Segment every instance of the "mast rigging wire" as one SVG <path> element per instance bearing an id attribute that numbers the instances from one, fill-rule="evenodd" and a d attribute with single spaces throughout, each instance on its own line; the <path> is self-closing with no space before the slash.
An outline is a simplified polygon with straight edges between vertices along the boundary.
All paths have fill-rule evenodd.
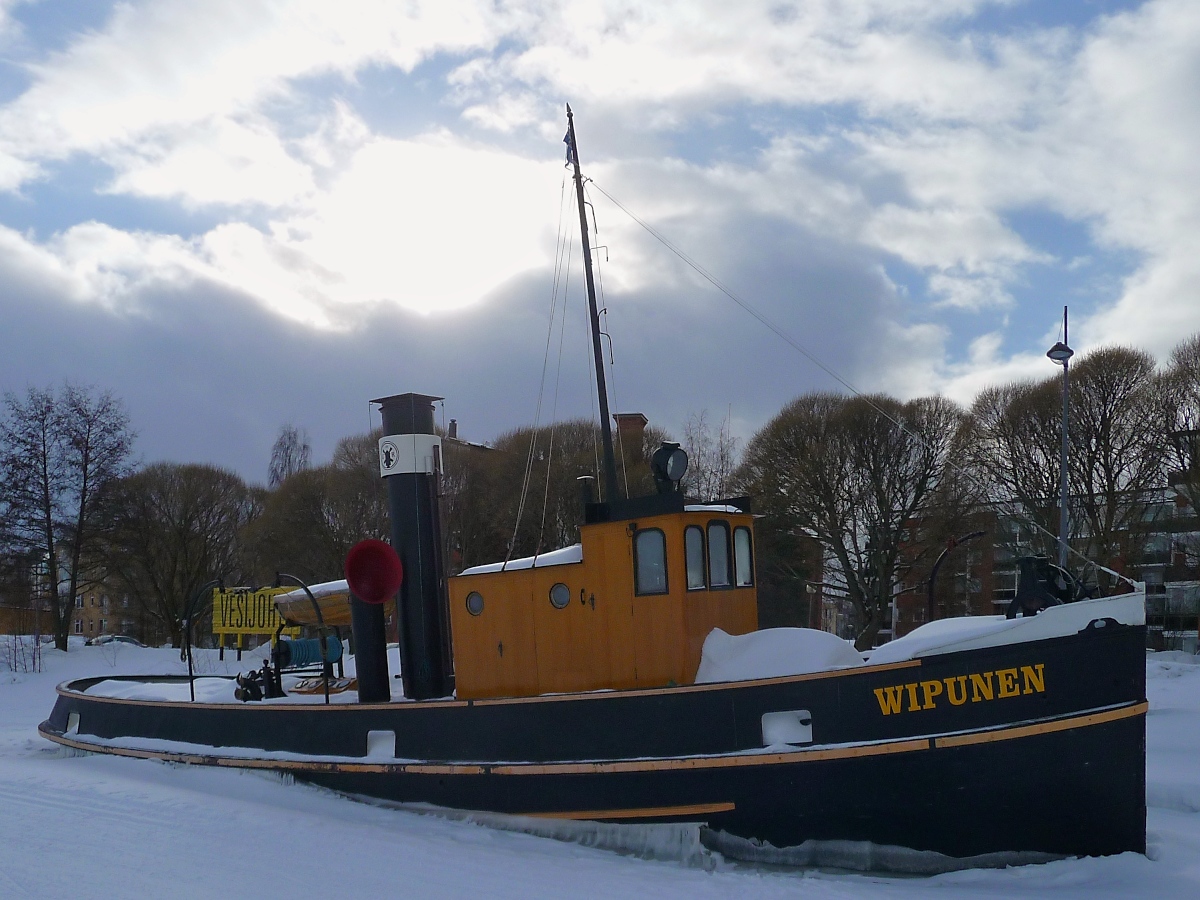
<path id="1" fill-rule="evenodd" d="M 528 451 L 524 469 L 522 485 L 512 536 L 500 571 L 504 571 L 511 558 L 516 545 L 527 499 L 536 447 L 537 431 L 540 422 L 550 350 L 557 313 L 560 290 L 564 296 L 567 288 L 573 244 L 565 236 L 563 223 L 564 219 L 563 200 L 567 197 L 565 174 L 560 187 L 560 200 L 555 262 L 547 336 L 538 395 Z M 569 202 L 573 206 L 573 191 Z"/>
<path id="2" fill-rule="evenodd" d="M 569 295 L 566 283 L 564 283 L 561 323 L 553 401 L 552 405 L 550 433 L 546 462 L 546 468 L 542 513 L 534 555 L 535 560 L 541 551 L 549 502 L 551 477 L 556 435 L 559 424 L 557 417 L 557 405 L 561 380 L 564 341 L 567 321 L 567 306 Z"/>
<path id="3" fill-rule="evenodd" d="M 865 394 L 837 373 L 804 347 L 780 326 L 735 293 L 715 276 L 673 243 L 664 235 L 629 209 L 589 177 L 589 182 L 612 203 L 697 273 L 727 297 L 841 385 L 910 437 L 926 446 L 926 441 L 875 403 L 869 395 Z M 1140 583 L 1092 560 L 1068 544 L 1067 550 L 1086 563 L 1136 587 Z M 1032 527 L 1057 541 L 1058 536 L 1027 516 L 1019 516 L 1026 520 Z"/>

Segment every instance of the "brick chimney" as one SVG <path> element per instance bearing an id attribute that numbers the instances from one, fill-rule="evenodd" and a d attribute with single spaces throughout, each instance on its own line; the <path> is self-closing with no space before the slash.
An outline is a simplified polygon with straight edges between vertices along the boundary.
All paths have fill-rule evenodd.
<path id="1" fill-rule="evenodd" d="M 617 413 L 612 416 L 616 422 L 619 438 L 619 446 L 623 448 L 625 453 L 638 455 L 641 451 L 644 432 L 649 420 L 640 412 L 634 413 Z"/>

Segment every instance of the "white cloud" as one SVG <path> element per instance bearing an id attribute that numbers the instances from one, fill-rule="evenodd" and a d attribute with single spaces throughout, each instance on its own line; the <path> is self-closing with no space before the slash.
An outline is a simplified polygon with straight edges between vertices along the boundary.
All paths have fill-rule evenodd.
<path id="1" fill-rule="evenodd" d="M 921 324 L 904 326 L 892 321 L 884 321 L 870 351 L 871 358 L 863 361 L 869 372 L 857 386 L 860 390 L 882 392 L 905 399 L 931 394 L 938 383 L 940 374 L 939 369 L 948 335 L 947 328 L 933 324 Z"/>
<path id="2" fill-rule="evenodd" d="M 963 361 L 938 327 L 922 323 L 939 304 L 975 313 L 1012 307 L 1014 287 L 1056 250 L 1016 231 L 1014 212 L 1045 211 L 1082 226 L 1098 245 L 1093 256 L 1127 251 L 1135 269 L 1118 289 L 1077 320 L 1080 344 L 1136 340 L 1163 354 L 1183 333 L 1199 330 L 1200 138 L 1200 6 L 1186 0 L 1156 0 L 1080 29 L 1027 27 L 998 37 L 958 27 L 990 3 L 877 0 L 788 3 L 482 2 L 357 3 L 179 2 L 120 4 L 105 27 L 31 67 L 33 87 L 0 110 L 0 189 L 17 189 L 55 161 L 82 156 L 113 167 L 107 191 L 213 209 L 226 221 L 194 242 L 95 224 L 72 227 L 39 247 L 11 234 L 0 245 L 76 295 L 115 305 L 149 279 L 205 278 L 243 292 L 281 315 L 320 327 L 338 327 L 374 303 L 443 310 L 475 302 L 521 272 L 550 264 L 560 170 L 463 136 L 490 133 L 506 143 L 548 137 L 545 158 L 558 157 L 563 96 L 591 120 L 645 132 L 626 141 L 609 131 L 590 173 L 696 257 L 734 265 L 738 235 L 723 231 L 753 221 L 787 221 L 875 261 L 891 256 L 923 273 L 926 289 L 888 313 L 894 346 L 917 348 L 922 361 L 882 353 L 876 362 L 882 383 L 944 385 L 957 395 L 979 381 L 972 371 L 1005 378 L 1045 360 L 993 338 L 994 314 L 963 328 L 988 337 Z M 354 79 L 369 65 L 411 69 L 441 51 L 468 57 L 434 93 L 445 115 L 441 131 L 428 115 L 405 140 L 371 132 L 364 112 L 312 85 L 320 75 Z M 611 245 L 607 287 L 644 296 L 698 282 L 616 215 L 601 215 L 602 241 Z M 707 146 L 690 162 L 675 157 L 670 140 L 710 126 L 734 147 Z M 759 154 L 728 123 L 731 110 L 743 114 Z"/>
<path id="3" fill-rule="evenodd" d="M 521 92 L 514 94 L 505 94 L 491 104 L 480 104 L 469 106 L 463 111 L 463 117 L 483 127 L 506 133 L 534 124 L 547 118 L 548 104 L 531 92 Z"/>
<path id="4" fill-rule="evenodd" d="M 269 141 L 236 140 L 230 134 L 261 112 L 264 102 L 289 95 L 296 79 L 331 73 L 349 77 L 366 65 L 383 64 L 409 70 L 433 53 L 491 46 L 506 29 L 504 17 L 486 2 L 441 3 L 430 0 L 400 4 L 379 0 L 362 0 L 348 7 L 315 0 L 285 3 L 249 0 L 212 0 L 203 4 L 179 0 L 117 5 L 108 24 L 45 60 L 30 64 L 34 85 L 0 111 L 0 150 L 20 164 L 0 165 L 1 188 L 33 175 L 36 162 L 64 158 L 74 153 L 92 153 L 118 169 L 118 183 L 168 194 L 188 194 L 184 161 L 196 156 L 213 172 L 213 158 L 231 150 L 249 159 L 250 167 L 274 167 L 279 156 Z M 143 177 L 140 164 L 148 162 L 158 170 Z M 228 192 L 216 192 L 221 203 Z"/>
<path id="5" fill-rule="evenodd" d="M 691 112 L 727 103 L 860 104 L 871 114 L 912 113 L 935 118 L 993 117 L 1012 110 L 1037 72 L 1025 65 L 992 66 L 975 45 L 943 38 L 936 29 L 992 2 L 826 2 L 780 3 L 761 0 L 732 4 L 718 0 L 650 4 L 573 0 L 544 9 L 544 15 L 532 20 L 524 46 L 491 60 L 474 60 L 457 72 L 457 84 L 495 100 L 497 119 L 510 85 L 553 85 L 558 91 L 600 109 L 648 106 L 665 113 L 654 120 L 669 128 Z"/>
<path id="6" fill-rule="evenodd" d="M 935 270 L 930 280 L 931 289 L 953 306 L 975 309 L 993 305 L 1007 305 L 1010 299 L 1002 287 L 1004 280 L 1015 272 L 1019 264 L 1046 258 L 1044 254 L 1035 253 L 1015 234 L 1001 223 L 994 212 L 982 208 L 938 207 L 921 209 L 885 204 L 875 209 L 863 232 L 864 241 L 897 256 L 914 267 Z"/>
<path id="7" fill-rule="evenodd" d="M 563 177 L 554 167 L 488 149 L 468 146 L 444 133 L 410 141 L 375 140 L 365 145 L 327 190 L 316 195 L 306 212 L 274 223 L 274 240 L 337 277 L 318 289 L 350 315 L 355 304 L 390 301 L 415 310 L 450 309 L 478 301 L 503 282 L 528 269 L 547 265 L 553 259 L 553 219 Z"/>
<path id="8" fill-rule="evenodd" d="M 940 392 L 965 405 L 969 405 L 982 390 L 990 386 L 1033 379 L 1043 379 L 1053 374 L 1052 365 L 1042 353 L 1023 352 L 1005 356 L 1003 349 L 1003 334 L 997 330 L 981 335 L 971 342 L 966 359 L 933 373 L 932 380 Z M 1045 343 L 1048 348 L 1052 342 L 1048 339 Z"/>
<path id="9" fill-rule="evenodd" d="M 212 273 L 197 251 L 195 244 L 177 237 L 138 232 L 125 232 L 91 220 L 75 226 L 41 244 L 10 229 L 0 227 L 0 259 L 5 281 L 14 291 L 58 298 L 64 297 L 78 303 L 98 304 L 117 312 L 139 312 L 137 301 L 145 288 L 189 284 Z"/>
<path id="10" fill-rule="evenodd" d="M 145 138 L 135 148 L 116 150 L 107 157 L 119 173 L 105 191 L 144 197 L 179 199 L 187 206 L 259 204 L 276 208 L 299 202 L 314 190 L 311 168 L 290 154 L 268 121 L 258 116 L 247 116 L 243 122 L 225 118 Z"/>
<path id="11" fill-rule="evenodd" d="M 77 225 L 41 244 L 7 230 L 0 251 L 22 258 L 30 278 L 54 279 L 68 296 L 120 309 L 138 309 L 144 288 L 205 280 L 247 295 L 281 316 L 321 328 L 346 328 L 363 307 L 387 301 L 418 311 L 445 310 L 473 303 L 525 270 L 547 265 L 554 254 L 550 227 L 562 180 L 552 167 L 489 150 L 465 146 L 444 134 L 415 141 L 372 140 L 361 148 L 327 191 L 311 191 L 303 211 L 273 221 L 265 232 L 241 221 L 224 224 L 193 240 L 121 230 L 94 221 Z"/>

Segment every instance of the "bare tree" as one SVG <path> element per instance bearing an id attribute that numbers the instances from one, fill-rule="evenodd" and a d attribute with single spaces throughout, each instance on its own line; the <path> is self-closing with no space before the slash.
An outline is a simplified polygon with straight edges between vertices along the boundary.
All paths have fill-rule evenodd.
<path id="1" fill-rule="evenodd" d="M 1073 371 L 1071 380 L 1070 479 L 1076 514 L 1085 523 L 1085 554 L 1119 570 L 1139 561 L 1147 537 L 1153 527 L 1150 514 L 1158 501 L 1156 491 L 1163 486 L 1168 439 L 1161 429 L 1162 395 L 1158 392 L 1154 361 L 1147 352 L 1124 347 L 1101 348 L 1085 355 Z"/>
<path id="2" fill-rule="evenodd" d="M 737 463 L 737 440 L 730 435 L 728 417 L 722 421 L 714 433 L 708 418 L 707 409 L 690 415 L 685 423 L 683 446 L 689 457 L 689 465 L 684 481 L 684 490 L 688 495 L 705 501 L 727 497 Z"/>
<path id="3" fill-rule="evenodd" d="M 507 507 L 497 489 L 497 480 L 493 475 L 500 462 L 488 458 L 498 452 L 491 447 L 457 440 L 446 440 L 443 445 L 443 459 L 444 469 L 441 486 L 441 515 L 445 548 L 444 557 L 449 571 L 454 574 L 474 564 L 504 559 L 506 537 L 511 535 L 511 520 L 502 524 L 498 519 L 498 509 Z"/>
<path id="4" fill-rule="evenodd" d="M 537 428 L 523 427 L 502 434 L 490 448 L 457 441 L 446 441 L 442 507 L 449 565 L 456 570 L 478 564 L 549 551 L 578 541 L 583 512 L 578 479 L 585 476 L 597 477 L 601 454 L 598 428 L 593 422 L 579 418 Z M 632 497 L 655 492 L 647 459 L 665 435 L 652 426 L 643 430 L 641 442 L 625 442 L 617 468 Z"/>
<path id="5" fill-rule="evenodd" d="M 494 506 L 491 514 L 500 525 L 506 544 L 512 542 L 511 551 L 500 547 L 500 560 L 509 552 L 515 557 L 553 550 L 579 540 L 578 529 L 584 518 L 577 479 L 582 476 L 597 476 L 598 431 L 593 422 L 579 418 L 535 429 L 519 428 L 500 436 L 493 445 L 496 451 L 482 461 L 489 466 L 488 479 Z M 629 458 L 625 460 L 631 491 L 639 484 L 641 472 L 635 465 L 637 449 L 630 448 Z M 522 496 L 528 468 L 528 487 Z"/>
<path id="6" fill-rule="evenodd" d="M 273 446 L 269 468 L 269 485 L 273 488 L 277 487 L 294 474 L 309 469 L 311 460 L 311 448 L 306 431 L 289 423 L 282 426 Z"/>
<path id="7" fill-rule="evenodd" d="M 353 545 L 364 538 L 391 539 L 385 487 L 379 475 L 376 447 L 378 433 L 348 437 L 339 442 L 330 465 L 295 472 L 266 497 L 262 515 L 245 530 L 246 546 L 254 561 L 252 567 L 259 581 L 269 580 L 277 571 L 285 571 L 305 579 L 323 581 L 341 577 L 345 556 Z"/>
<path id="8" fill-rule="evenodd" d="M 1090 351 L 1071 370 L 1069 431 L 1069 498 L 1074 544 L 1085 554 L 1113 567 L 1135 563 L 1152 523 L 1146 518 L 1156 500 L 1153 492 L 1162 486 L 1167 445 L 1163 431 L 1164 400 L 1152 358 L 1144 352 L 1121 346 Z M 990 486 L 992 499 L 1040 528 L 1036 549 L 1048 553 L 1058 529 L 1061 429 L 1061 380 L 1053 376 L 1037 382 L 1021 382 L 983 391 L 972 408 L 977 445 L 974 460 Z"/>
<path id="9" fill-rule="evenodd" d="M 1190 506 L 1193 525 L 1200 512 L 1200 335 L 1195 335 L 1181 343 L 1174 349 L 1165 372 L 1159 376 L 1158 387 L 1162 398 L 1163 430 L 1167 433 L 1168 441 L 1164 449 L 1167 455 L 1168 481 L 1179 497 Z M 1175 536 L 1173 550 L 1183 552 L 1185 566 L 1200 567 L 1200 543 L 1194 530 L 1188 528 Z"/>
<path id="10" fill-rule="evenodd" d="M 1172 483 L 1182 493 L 1194 510 L 1200 511 L 1200 335 L 1194 335 L 1177 346 L 1172 353 L 1166 370 L 1159 379 L 1159 390 L 1166 401 L 1162 408 L 1164 415 L 1164 428 L 1171 439 L 1166 448 Z"/>
<path id="11" fill-rule="evenodd" d="M 1039 529 L 1043 541 L 1057 533 L 1061 462 L 1061 389 L 1052 377 L 1039 382 L 1016 382 L 985 389 L 977 398 L 971 410 L 973 442 L 971 460 L 988 491 L 988 499 L 1006 512 L 1031 522 Z M 1051 545 L 1045 544 L 1037 549 L 1048 551 Z"/>
<path id="12" fill-rule="evenodd" d="M 258 503 L 253 491 L 237 475 L 210 466 L 158 463 L 115 483 L 111 488 L 110 521 L 106 534 L 104 557 L 108 571 L 160 630 L 169 634 L 174 647 L 181 643 L 180 621 L 185 608 L 201 585 L 214 578 L 222 577 L 235 584 L 242 580 L 240 532 L 257 513 Z"/>
<path id="13" fill-rule="evenodd" d="M 76 596 L 98 573 L 88 569 L 107 485 L 126 473 L 134 436 L 122 403 L 110 393 L 66 383 L 59 394 L 52 389 L 29 388 L 23 399 L 10 392 L 5 394 L 5 416 L 0 428 L 0 483 L 9 542 L 18 548 L 37 553 L 44 562 L 44 593 L 54 613 L 56 647 L 65 650 Z"/>
<path id="14" fill-rule="evenodd" d="M 751 440 L 736 478 L 738 486 L 755 496 L 763 513 L 776 530 L 807 534 L 817 541 L 835 564 L 835 573 L 856 613 L 856 647 L 869 648 L 887 619 L 907 528 L 933 503 L 946 478 L 947 466 L 965 416 L 953 402 L 934 396 L 904 403 L 882 396 L 848 398 L 830 394 L 809 394 L 792 402 Z"/>

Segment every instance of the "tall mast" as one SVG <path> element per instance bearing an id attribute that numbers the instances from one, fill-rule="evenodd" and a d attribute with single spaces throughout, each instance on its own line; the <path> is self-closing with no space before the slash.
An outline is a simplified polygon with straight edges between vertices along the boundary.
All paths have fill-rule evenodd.
<path id="1" fill-rule="evenodd" d="M 591 331 L 600 413 L 604 460 L 604 500 L 610 501 L 620 496 L 617 478 L 606 383 L 603 364 L 598 313 L 592 266 L 592 258 L 586 217 L 583 181 L 581 174 L 572 112 L 568 103 L 567 108 L 568 125 L 567 142 L 574 175 L 582 241 Z"/>

